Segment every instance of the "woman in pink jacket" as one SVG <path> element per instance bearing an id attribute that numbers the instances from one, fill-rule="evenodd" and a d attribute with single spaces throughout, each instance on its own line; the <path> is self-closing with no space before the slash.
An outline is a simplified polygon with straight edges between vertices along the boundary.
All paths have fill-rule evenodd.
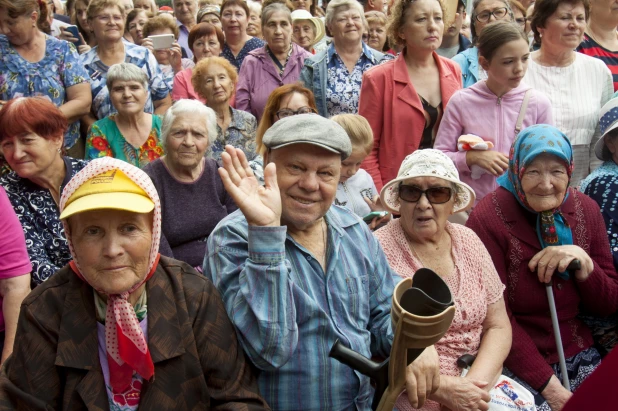
<path id="1" fill-rule="evenodd" d="M 236 94 L 236 108 L 253 114 L 259 122 L 263 114 L 270 93 L 280 86 L 297 82 L 304 64 L 304 59 L 312 55 L 297 44 L 292 44 L 292 23 L 290 10 L 280 3 L 271 3 L 262 10 L 262 33 L 267 45 L 251 51 L 245 59 L 240 69 L 238 86 Z"/>
<path id="2" fill-rule="evenodd" d="M 388 29 L 388 34 L 393 43 L 404 47 L 403 51 L 397 58 L 366 71 L 362 80 L 358 112 L 369 121 L 374 135 L 374 145 L 371 152 L 361 165 L 372 177 L 379 191 L 385 183 L 394 179 L 404 158 L 418 149 L 432 148 L 445 108 L 451 97 L 462 85 L 461 71 L 458 65 L 449 59 L 438 56 L 435 51 L 440 46 L 444 29 L 444 6 L 441 0 L 396 0 L 391 12 L 391 23 Z"/>
<path id="3" fill-rule="evenodd" d="M 477 196 L 476 202 L 497 188 L 496 178 L 504 173 L 508 166 L 508 156 L 511 145 L 520 130 L 535 124 L 553 124 L 550 101 L 547 96 L 520 82 L 526 72 L 530 53 L 526 36 L 517 25 L 509 22 L 499 21 L 485 27 L 478 40 L 479 65 L 487 72 L 488 80 L 478 82 L 470 87 L 459 91 L 451 98 L 437 135 L 434 148 L 445 152 L 453 161 L 458 169 L 462 180 L 473 188 Z M 458 151 L 458 140 L 460 136 L 468 134 L 475 135 L 493 143 L 493 149 L 482 151 L 473 150 L 465 151 Z"/>

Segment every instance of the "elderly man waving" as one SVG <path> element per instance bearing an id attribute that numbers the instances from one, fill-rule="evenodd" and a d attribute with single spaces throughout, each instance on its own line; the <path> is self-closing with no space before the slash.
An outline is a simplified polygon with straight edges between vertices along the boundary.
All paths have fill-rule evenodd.
<path id="1" fill-rule="evenodd" d="M 222 156 L 223 166 L 219 171 L 225 187 L 240 208 L 223 220 L 209 237 L 203 272 L 211 278 L 221 293 L 229 316 L 236 327 L 245 351 L 261 372 L 258 380 L 262 394 L 272 408 L 278 410 L 370 410 L 372 391 L 368 378 L 327 356 L 336 339 L 365 356 L 388 356 L 393 338 L 390 316 L 391 299 L 396 275 L 390 268 L 379 244 L 365 224 L 346 209 L 332 205 L 336 192 L 342 160 L 351 154 L 351 144 L 345 131 L 335 122 L 313 114 L 303 114 L 282 119 L 273 125 L 262 138 L 267 151 L 264 160 L 265 187 L 258 184 L 242 151 L 228 146 Z M 407 368 L 407 390 L 410 403 L 417 408 L 439 384 L 437 355 L 432 348 Z"/>

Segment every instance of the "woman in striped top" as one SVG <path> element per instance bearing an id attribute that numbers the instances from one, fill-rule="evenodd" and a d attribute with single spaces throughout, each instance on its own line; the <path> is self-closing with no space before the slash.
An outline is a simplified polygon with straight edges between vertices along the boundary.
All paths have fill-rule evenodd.
<path id="1" fill-rule="evenodd" d="M 578 52 L 597 58 L 604 62 L 608 67 L 612 73 L 614 85 L 614 91 L 618 91 L 618 35 L 617 31 L 618 23 L 618 8 L 614 1 L 610 4 L 607 0 L 591 0 L 591 4 L 590 15 L 583 41 L 577 49 Z"/>
<path id="2" fill-rule="evenodd" d="M 582 41 L 590 8 L 588 0 L 538 0 L 535 4 L 531 25 L 536 41 L 542 45 L 539 50 L 532 53 L 527 72 L 523 81 L 533 87 L 545 93 L 550 99 L 555 125 L 570 139 L 573 149 L 575 167 L 571 181 L 571 186 L 579 186 L 581 180 L 600 164 L 590 149 L 599 138 L 598 125 L 598 114 L 600 109 L 610 98 L 613 92 L 613 84 L 611 72 L 602 61 L 573 51 Z"/>

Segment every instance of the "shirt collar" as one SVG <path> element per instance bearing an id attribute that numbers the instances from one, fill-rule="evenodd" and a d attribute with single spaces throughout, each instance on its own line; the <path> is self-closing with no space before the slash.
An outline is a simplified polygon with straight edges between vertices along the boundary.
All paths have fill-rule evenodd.
<path id="1" fill-rule="evenodd" d="M 362 53 L 361 57 L 363 55 L 370 61 L 375 64 L 376 60 L 371 50 L 366 44 L 367 43 L 362 42 Z M 334 44 L 334 42 L 332 42 L 329 46 L 327 50 L 327 61 L 330 62 L 335 54 L 337 54 Z"/>
<path id="2" fill-rule="evenodd" d="M 246 126 L 244 120 L 244 116 L 237 110 L 231 107 L 230 108 L 232 117 L 232 121 L 231 122 L 230 127 L 232 127 L 239 130 L 245 130 Z"/>

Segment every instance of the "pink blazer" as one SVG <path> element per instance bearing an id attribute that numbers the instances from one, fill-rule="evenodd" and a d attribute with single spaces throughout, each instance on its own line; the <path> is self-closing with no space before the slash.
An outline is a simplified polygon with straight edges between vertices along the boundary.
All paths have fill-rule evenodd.
<path id="1" fill-rule="evenodd" d="M 375 67 L 367 71 L 363 76 L 359 104 L 359 114 L 366 118 L 370 124 L 374 135 L 374 145 L 372 151 L 361 165 L 372 177 L 378 190 L 385 184 L 396 177 L 400 166 L 404 158 L 417 149 L 420 143 L 425 124 L 424 112 L 421 101 L 410 80 L 403 53 L 398 58 Z M 462 88 L 461 71 L 458 65 L 451 60 L 438 56 L 434 51 L 433 56 L 437 64 L 440 76 L 440 83 L 443 109 L 456 91 Z"/>

